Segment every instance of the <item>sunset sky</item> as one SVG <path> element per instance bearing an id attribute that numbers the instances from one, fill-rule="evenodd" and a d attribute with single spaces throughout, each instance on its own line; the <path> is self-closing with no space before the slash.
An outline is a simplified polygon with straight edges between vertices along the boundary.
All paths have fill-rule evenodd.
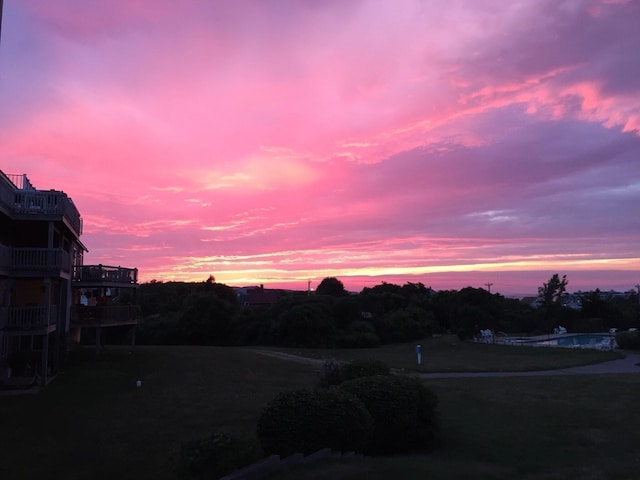
<path id="1" fill-rule="evenodd" d="M 139 267 L 140 279 L 204 281 L 211 273 L 222 284 L 306 289 L 328 276 L 338 277 L 352 291 L 382 283 L 421 282 L 438 290 L 481 286 L 506 295 L 531 294 L 554 273 L 567 274 L 569 291 L 599 289 L 629 290 L 640 282 L 640 2 L 617 0 L 270 0 L 4 0 L 0 60 L 0 171 L 27 175 L 36 188 L 62 190 L 72 197 L 84 220 L 85 263 Z"/>

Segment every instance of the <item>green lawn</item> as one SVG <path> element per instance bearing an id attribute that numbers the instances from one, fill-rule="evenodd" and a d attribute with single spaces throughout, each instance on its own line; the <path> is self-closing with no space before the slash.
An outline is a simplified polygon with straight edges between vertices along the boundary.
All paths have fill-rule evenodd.
<path id="1" fill-rule="evenodd" d="M 70 479 L 173 479 L 170 455 L 175 452 L 183 441 L 197 437 L 213 429 L 220 428 L 241 437 L 254 438 L 256 421 L 262 406 L 280 391 L 314 385 L 317 374 L 307 366 L 245 352 L 241 349 L 206 347 L 138 347 L 131 356 L 125 348 L 108 347 L 99 360 L 86 359 L 68 368 L 41 394 L 0 398 L 0 428 L 3 443 L 0 449 L 0 479 L 66 478 Z M 134 384 L 139 377 L 143 388 L 137 389 Z"/>
<path id="2" fill-rule="evenodd" d="M 597 363 L 621 358 L 621 354 L 614 351 L 605 351 L 590 349 L 573 349 L 501 345 L 467 342 L 460 342 L 454 334 L 426 339 L 420 342 L 422 347 L 422 365 L 418 368 L 415 351 L 415 343 L 387 345 L 380 348 L 358 349 L 323 349 L 277 348 L 265 350 L 275 350 L 316 359 L 353 360 L 367 358 L 375 358 L 384 361 L 392 367 L 409 371 L 434 372 L 476 372 L 499 371 L 521 371 L 558 369 Z"/>
<path id="3" fill-rule="evenodd" d="M 0 479 L 49 478 L 82 479 L 175 479 L 170 459 L 181 443 L 218 427 L 241 437 L 255 438 L 255 422 L 263 405 L 279 391 L 315 385 L 317 374 L 313 366 L 260 355 L 243 348 L 189 347 L 139 347 L 131 356 L 125 348 L 108 347 L 98 361 L 87 356 L 70 365 L 42 394 L 0 398 Z M 632 375 L 443 379 L 427 382 L 440 397 L 443 428 L 442 446 L 431 454 L 381 459 L 360 459 L 322 464 L 278 478 L 343 479 L 423 478 L 464 479 L 502 479 L 521 478 L 526 480 L 636 478 L 640 462 L 640 416 L 635 415 L 640 376 Z M 493 370 L 501 357 L 504 364 L 535 365 L 590 363 L 593 357 L 574 350 L 456 344 L 450 337 L 425 344 L 424 356 L 458 371 L 458 364 L 474 361 L 473 369 Z M 409 345 L 378 348 L 374 356 L 402 369 Z M 326 358 L 372 356 L 370 351 L 352 350 L 326 353 Z M 142 388 L 136 389 L 135 380 L 142 379 Z"/>
<path id="4" fill-rule="evenodd" d="M 591 480 L 640 478 L 640 418 L 637 414 L 637 394 L 640 390 L 640 375 L 610 375 L 606 376 L 567 376 L 451 379 L 432 380 L 427 383 L 440 396 L 443 427 L 443 445 L 431 454 L 380 459 L 372 458 L 337 461 L 299 469 L 277 476 L 275 480 L 292 480 L 300 478 L 311 480 L 379 480 L 393 478 L 408 480 L 418 479 L 489 480 L 555 480 L 572 479 Z"/>

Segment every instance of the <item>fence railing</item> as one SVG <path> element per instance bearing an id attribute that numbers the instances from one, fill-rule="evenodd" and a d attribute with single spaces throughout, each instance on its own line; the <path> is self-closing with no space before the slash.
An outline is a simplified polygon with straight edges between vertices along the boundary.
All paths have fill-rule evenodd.
<path id="1" fill-rule="evenodd" d="M 9 266 L 14 269 L 57 269 L 67 272 L 71 272 L 71 255 L 62 249 L 34 248 L 10 248 L 10 262 Z M 0 259 L 2 254 L 0 250 Z"/>
<path id="2" fill-rule="evenodd" d="M 73 280 L 79 282 L 109 282 L 125 284 L 137 284 L 137 278 L 138 270 L 135 268 L 129 268 L 100 265 L 83 265 L 74 267 Z"/>
<path id="3" fill-rule="evenodd" d="M 35 190 L 25 175 L 23 180 L 19 181 L 23 176 L 19 175 L 5 175 L 9 181 L 0 181 L 0 202 L 4 203 L 13 214 L 20 215 L 35 215 L 39 214 L 50 215 L 61 215 L 65 217 L 73 229 L 80 235 L 82 232 L 82 220 L 79 212 L 72 201 L 64 192 L 55 190 Z M 21 186 L 16 185 L 17 181 Z"/>
<path id="4" fill-rule="evenodd" d="M 0 327 L 23 330 L 41 329 L 49 326 L 56 325 L 58 317 L 57 307 L 53 306 L 49 308 L 49 313 L 47 316 L 47 307 L 43 306 L 23 306 L 19 307 L 5 307 L 0 310 Z"/>
<path id="5" fill-rule="evenodd" d="M 29 180 L 26 174 L 5 174 L 6 176 L 18 189 L 35 190 L 35 189 Z"/>
<path id="6" fill-rule="evenodd" d="M 133 305 L 117 305 L 97 306 L 93 307 L 81 305 L 75 305 L 71 313 L 71 325 L 82 325 L 119 324 L 130 324 L 136 322 L 138 310 L 137 306 Z"/>

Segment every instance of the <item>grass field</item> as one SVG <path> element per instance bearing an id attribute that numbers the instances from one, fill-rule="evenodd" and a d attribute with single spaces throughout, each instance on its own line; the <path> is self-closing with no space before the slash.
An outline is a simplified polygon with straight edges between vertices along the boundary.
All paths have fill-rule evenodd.
<path id="1" fill-rule="evenodd" d="M 40 395 L 0 397 L 0 479 L 49 478 L 82 479 L 175 479 L 171 458 L 182 442 L 220 428 L 241 437 L 255 438 L 255 424 L 262 406 L 279 391 L 315 385 L 317 374 L 313 366 L 260 355 L 241 348 L 189 347 L 139 347 L 131 356 L 124 348 L 108 347 L 100 359 L 79 358 Z M 573 478 L 589 479 L 637 479 L 640 466 L 640 416 L 635 415 L 640 376 L 631 375 L 516 378 L 480 378 L 430 380 L 428 384 L 440 397 L 443 428 L 442 446 L 431 454 L 379 459 L 359 459 L 315 465 L 277 478 L 342 479 L 424 478 L 461 479 L 510 479 L 543 480 Z M 518 355 L 519 368 L 556 362 L 574 365 L 595 360 L 574 350 L 511 348 L 524 353 L 512 353 L 500 347 L 485 345 L 478 351 L 440 339 L 440 345 L 432 344 L 432 357 L 449 366 L 474 361 L 473 369 L 492 370 L 501 355 L 505 364 L 515 361 L 509 355 Z M 405 352 L 411 345 L 378 348 L 375 355 L 397 368 L 403 368 Z M 325 352 L 327 359 L 342 355 L 371 356 L 372 351 Z M 142 388 L 136 389 L 135 380 L 142 379 Z M 555 360 L 543 360 L 545 353 Z"/>
<path id="2" fill-rule="evenodd" d="M 328 360 L 333 359 L 349 361 L 366 358 L 379 358 L 395 368 L 411 371 L 430 372 L 468 372 L 550 370 L 597 363 L 620 358 L 621 354 L 615 351 L 606 351 L 590 349 L 572 349 L 520 346 L 513 346 L 466 342 L 460 342 L 455 335 L 446 335 L 423 340 L 421 344 L 422 348 L 422 366 L 417 365 L 415 350 L 415 344 L 402 344 L 388 345 L 381 348 L 365 349 L 301 349 L 289 348 L 271 349 L 316 359 Z"/>

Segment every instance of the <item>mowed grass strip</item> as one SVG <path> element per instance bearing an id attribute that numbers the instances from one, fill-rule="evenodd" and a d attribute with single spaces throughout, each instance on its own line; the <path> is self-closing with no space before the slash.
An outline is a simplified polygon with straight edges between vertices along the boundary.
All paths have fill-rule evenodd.
<path id="1" fill-rule="evenodd" d="M 348 361 L 372 358 L 384 361 L 392 368 L 424 372 L 489 372 L 512 371 L 553 370 L 598 363 L 619 358 L 623 355 L 615 351 L 588 349 L 577 349 L 503 345 L 468 342 L 462 342 L 454 335 L 445 335 L 411 343 L 387 345 L 377 348 L 353 349 L 262 348 L 316 359 Z M 418 367 L 415 347 L 418 342 L 422 347 L 422 364 Z"/>
<path id="2" fill-rule="evenodd" d="M 92 359 L 90 350 L 83 352 L 86 358 L 68 367 L 42 394 L 0 397 L 2 447 L 0 451 L 0 479 L 60 478 L 71 479 L 175 479 L 171 457 L 184 441 L 198 437 L 215 429 L 222 429 L 240 437 L 254 439 L 257 419 L 262 407 L 280 391 L 316 385 L 316 372 L 308 366 L 231 348 L 201 347 L 139 347 L 130 355 L 126 348 L 108 347 L 98 359 Z M 135 383 L 140 378 L 143 387 L 137 389 Z"/>

